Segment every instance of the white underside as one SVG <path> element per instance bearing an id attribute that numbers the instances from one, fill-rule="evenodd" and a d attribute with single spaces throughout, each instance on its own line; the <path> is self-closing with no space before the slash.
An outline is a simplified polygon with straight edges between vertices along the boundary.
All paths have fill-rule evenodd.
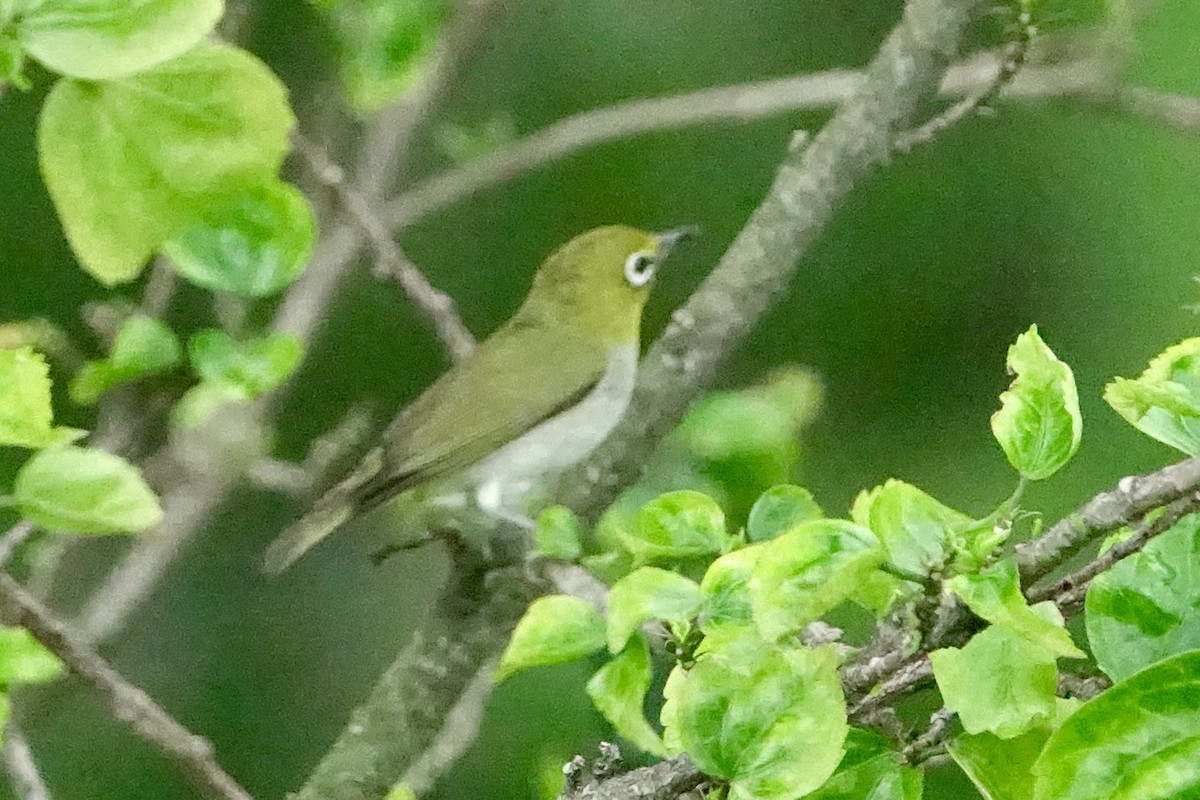
<path id="1" fill-rule="evenodd" d="M 635 345 L 613 348 L 603 377 L 582 401 L 540 424 L 496 451 L 469 469 L 466 474 L 468 484 L 475 487 L 479 505 L 489 511 L 502 509 L 506 497 L 522 492 L 536 477 L 577 464 L 608 437 L 628 407 L 635 381 L 638 355 Z"/>

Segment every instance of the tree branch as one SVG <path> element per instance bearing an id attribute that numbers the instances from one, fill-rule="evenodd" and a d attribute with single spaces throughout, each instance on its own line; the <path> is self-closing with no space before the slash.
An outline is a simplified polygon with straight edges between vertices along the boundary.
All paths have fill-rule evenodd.
<path id="1" fill-rule="evenodd" d="M 130 683 L 95 651 L 80 641 L 38 601 L 8 575 L 0 573 L 0 604 L 7 618 L 24 627 L 40 642 L 57 656 L 98 694 L 112 715 L 165 755 L 175 761 L 203 794 L 215 800 L 251 800 L 251 796 L 215 761 L 212 745 L 180 724 L 140 689 Z"/>
<path id="2" fill-rule="evenodd" d="M 577 790 L 561 794 L 558 800 L 673 800 L 701 785 L 707 779 L 702 772 L 684 755 L 617 775 L 604 781 L 587 783 Z"/>
<path id="3" fill-rule="evenodd" d="M 1124 525 L 1131 524 L 1152 510 L 1172 502 L 1200 488 L 1200 458 L 1192 458 L 1145 475 L 1124 477 L 1115 488 L 1098 494 L 1073 513 L 1061 519 L 1036 540 L 1016 545 L 1015 556 L 1024 584 L 1031 584 L 1062 564 L 1087 543 Z"/>
<path id="4" fill-rule="evenodd" d="M 408 259 L 394 239 L 390 230 L 375 214 L 367 198 L 347 181 L 344 171 L 320 148 L 297 132 L 293 132 L 292 141 L 295 149 L 305 161 L 316 178 L 334 191 L 345 211 L 367 238 L 376 254 L 375 276 L 395 281 L 432 325 L 444 345 L 456 360 L 463 358 L 473 350 L 476 341 L 460 320 L 451 298 L 433 286 L 416 266 Z"/>
<path id="5" fill-rule="evenodd" d="M 5 723 L 3 733 L 3 758 L 6 770 L 9 774 L 17 800 L 52 800 L 52 796 L 40 773 L 30 748 L 19 723 L 10 719 Z"/>
<path id="6" fill-rule="evenodd" d="M 885 42 L 856 91 L 805 149 L 787 154 L 769 192 L 710 275 L 682 308 L 676 311 L 671 324 L 643 361 L 635 394 L 620 426 L 592 459 L 563 482 L 571 488 L 564 502 L 590 518 L 637 475 L 649 449 L 678 422 L 688 404 L 713 378 L 717 368 L 787 289 L 800 261 L 850 192 L 868 175 L 892 156 L 897 135 L 909 128 L 919 111 L 935 96 L 950 58 L 954 55 L 966 26 L 985 3 L 975 0 L 909 0 L 902 21 Z"/>

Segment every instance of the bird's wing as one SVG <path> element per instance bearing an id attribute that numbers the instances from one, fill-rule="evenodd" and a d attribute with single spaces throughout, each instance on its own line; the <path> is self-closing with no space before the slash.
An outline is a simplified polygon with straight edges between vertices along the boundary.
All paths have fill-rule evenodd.
<path id="1" fill-rule="evenodd" d="M 466 363 L 447 372 L 400 414 L 384 438 L 385 463 L 375 487 L 391 494 L 399 487 L 405 487 L 464 469 L 580 400 L 602 379 L 609 357 L 599 343 L 568 332 L 533 325 L 511 324 L 485 341 Z"/>

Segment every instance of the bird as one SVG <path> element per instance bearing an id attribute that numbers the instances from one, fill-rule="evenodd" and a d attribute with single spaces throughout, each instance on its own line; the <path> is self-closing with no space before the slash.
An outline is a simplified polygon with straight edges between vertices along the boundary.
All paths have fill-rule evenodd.
<path id="1" fill-rule="evenodd" d="M 658 267 L 678 241 L 693 232 L 687 227 L 654 234 L 627 225 L 607 225 L 582 232 L 555 250 L 536 271 L 527 296 L 510 319 L 403 408 L 354 470 L 311 504 L 311 508 L 267 547 L 262 570 L 276 575 L 345 522 L 414 489 L 440 496 L 466 496 L 491 518 L 527 521 L 506 506 L 510 495 L 519 495 L 538 477 L 578 464 L 611 433 L 628 407 L 636 379 L 642 313 Z"/>

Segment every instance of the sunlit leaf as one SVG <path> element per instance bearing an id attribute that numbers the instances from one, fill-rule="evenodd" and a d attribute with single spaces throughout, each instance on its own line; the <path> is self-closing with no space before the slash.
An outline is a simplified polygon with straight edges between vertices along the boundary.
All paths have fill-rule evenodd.
<path id="1" fill-rule="evenodd" d="M 956 576 L 945 583 L 980 617 L 1059 656 L 1071 658 L 1081 658 L 1085 655 L 1072 641 L 1057 610 L 1052 613 L 1036 613 L 1027 603 L 1022 593 L 1016 563 L 1011 559 L 1004 559 L 980 573 Z"/>
<path id="2" fill-rule="evenodd" d="M 55 428 L 52 423 L 51 386 L 48 366 L 42 356 L 26 346 L 15 349 L 0 349 L 0 445 L 40 448 L 68 442 L 83 436 L 85 432 L 69 428 Z"/>
<path id="3" fill-rule="evenodd" d="M 583 551 L 578 520 L 571 510 L 563 506 L 551 506 L 540 513 L 534 533 L 535 543 L 538 554 L 544 557 L 566 560 L 573 560 L 579 557 Z"/>
<path id="4" fill-rule="evenodd" d="M 1160 662 L 1124 680 L 1083 705 L 1051 737 L 1032 769 L 1035 780 L 1034 800 L 1168 800 L 1200 796 L 1200 651 L 1191 651 Z"/>
<path id="5" fill-rule="evenodd" d="M 87 363 L 73 379 L 70 388 L 71 398 L 81 404 L 93 404 L 107 390 L 118 384 L 171 369 L 180 362 L 182 349 L 174 333 L 163 323 L 146 315 L 135 314 L 124 321 L 116 334 L 112 349 L 107 359 Z"/>
<path id="6" fill-rule="evenodd" d="M 1003 739 L 990 733 L 966 734 L 955 737 L 948 742 L 948 751 L 986 800 L 1033 800 L 1034 788 L 1030 778 L 1033 766 L 1053 731 L 1083 703 L 1077 699 L 1056 698 L 1054 716 L 1019 736 Z"/>
<path id="7" fill-rule="evenodd" d="M 694 762 L 707 773 L 730 780 L 730 800 L 781 800 L 799 797 L 823 785 L 841 760 L 847 729 L 844 702 L 834 649 L 787 649 L 765 643 L 749 628 L 725 628 L 708 636 L 692 669 L 673 672 L 667 683 L 663 720 L 668 727 L 667 741 L 677 738 Z"/>
<path id="8" fill-rule="evenodd" d="M 1144 433 L 1189 455 L 1200 455 L 1200 338 L 1191 338 L 1171 347 L 1152 359 L 1145 371 L 1136 379 L 1117 378 L 1106 387 L 1104 398 L 1122 417 Z"/>
<path id="9" fill-rule="evenodd" d="M 591 677 L 587 685 L 587 691 L 595 706 L 619 734 L 650 754 L 666 758 L 667 753 L 661 739 L 645 718 L 643 704 L 653 675 L 648 644 L 640 634 L 634 634 L 623 651 L 607 663 Z"/>
<path id="10" fill-rule="evenodd" d="M 621 531 L 623 545 L 642 563 L 655 560 L 678 560 L 719 553 L 730 543 L 725 527 L 724 514 L 714 500 L 699 492 L 685 490 L 665 494 L 646 505 L 638 512 L 634 529 Z"/>
<path id="11" fill-rule="evenodd" d="M 787 533 L 761 545 L 764 549 L 753 566 L 749 587 L 754 621 L 765 636 L 773 640 L 798 631 L 848 598 L 862 578 L 882 563 L 885 554 L 878 540 L 871 531 L 844 520 L 819 520 L 798 525 Z"/>
<path id="12" fill-rule="evenodd" d="M 991 418 L 992 430 L 1013 467 L 1030 481 L 1050 477 L 1071 459 L 1080 444 L 1082 423 L 1073 373 L 1042 341 L 1035 325 L 1019 336 L 1008 352 L 1007 365 L 1009 372 L 1016 376 L 1008 390 L 1000 395 L 1001 407 Z"/>
<path id="13" fill-rule="evenodd" d="M 63 673 L 64 667 L 61 661 L 24 628 L 4 626 L 0 628 L 0 685 L 6 690 L 16 686 L 41 684 L 55 679 Z"/>
<path id="14" fill-rule="evenodd" d="M 152 253 L 182 225 L 202 211 L 206 197 L 232 182 L 241 184 L 272 181 L 289 147 L 288 133 L 294 121 L 282 84 L 266 66 L 244 51 L 225 45 L 205 43 L 174 59 L 119 81 L 94 82 L 68 79 L 59 81 L 45 101 L 39 124 L 39 154 L 42 173 L 75 254 L 86 270 L 106 285 L 128 281 L 137 276 Z"/>
<path id="15" fill-rule="evenodd" d="M 65 446 L 40 451 L 25 462 L 17 473 L 13 487 L 13 496 L 22 514 L 44 528 L 83 534 L 108 534 L 138 532 L 156 525 L 162 519 L 162 512 L 157 499 L 134 466 L 117 456 L 99 450 Z"/>
<path id="16" fill-rule="evenodd" d="M 916 487 L 899 480 L 890 480 L 868 492 L 864 492 L 856 501 L 852 514 L 860 524 L 866 524 L 879 539 L 888 553 L 888 561 L 902 568 L 920 574 L 927 574 L 933 569 L 942 567 L 948 561 L 948 553 L 958 535 L 972 524 L 971 518 L 942 504 Z"/>
<path id="17" fill-rule="evenodd" d="M 752 619 L 749 591 L 749 583 L 753 565 L 763 552 L 764 545 L 759 544 L 738 549 L 715 560 L 708 567 L 699 586 L 704 594 L 704 621 L 703 626 L 706 631 L 717 625 L 745 625 Z"/>
<path id="18" fill-rule="evenodd" d="M 1192 514 L 1149 542 L 1142 551 L 1120 561 L 1109 570 L 1096 576 L 1089 587 L 1086 603 L 1086 624 L 1089 644 L 1098 664 L 1114 681 L 1119 681 L 1161 659 L 1191 650 L 1200 649 L 1200 615 L 1196 612 L 1200 597 L 1200 518 Z"/>
<path id="19" fill-rule="evenodd" d="M 594 607 L 586 601 L 566 595 L 552 595 L 536 599 L 529 607 L 515 629 L 508 645 L 493 675 L 493 681 L 499 683 L 517 671 L 535 666 L 557 664 L 583 657 L 603 648 L 605 644 L 605 623 Z"/>
<path id="20" fill-rule="evenodd" d="M 971 734 L 990 732 L 1001 738 L 1008 739 L 1019 735 L 1050 718 L 1054 712 L 1057 683 L 1056 657 L 1054 653 L 1003 628 L 992 626 L 975 635 L 964 647 L 936 650 L 929 655 L 934 675 L 946 707 L 957 712 L 965 730 Z M 1053 606 L 1047 603 L 1034 608 L 1046 614 Z"/>
<path id="21" fill-rule="evenodd" d="M 16 28 L 17 39 L 30 54 L 52 70 L 77 78 L 108 79 L 130 75 L 179 55 L 200 42 L 214 27 L 223 12 L 223 0 L 44 0 L 30 5 L 20 16 Z"/>
<path id="22" fill-rule="evenodd" d="M 801 487 L 783 484 L 773 487 L 762 494 L 751 509 L 746 526 L 747 537 L 753 542 L 765 541 L 774 538 L 798 524 L 822 518 L 824 514 L 809 492 Z"/>
<path id="23" fill-rule="evenodd" d="M 611 652 L 616 653 L 623 649 L 627 640 L 641 624 L 651 620 L 661 619 L 670 623 L 688 623 L 697 615 L 703 602 L 702 590 L 695 582 L 677 573 L 653 567 L 642 567 L 619 580 L 611 589 L 608 600 L 607 642 Z"/>
<path id="24" fill-rule="evenodd" d="M 269 180 L 242 186 L 231 186 L 208 198 L 196 216 L 184 223 L 162 247 L 182 276 L 192 283 L 209 290 L 227 292 L 246 297 L 262 297 L 276 293 L 299 277 L 307 263 L 316 237 L 316 222 L 308 202 L 297 189 L 281 181 Z"/>
<path id="25" fill-rule="evenodd" d="M 898 755 L 888 747 L 886 740 L 870 733 L 851 728 L 846 741 L 846 753 L 834 774 L 819 790 L 805 796 L 805 800 L 920 800 L 923 788 L 923 772 L 919 769 L 901 766 Z"/>

